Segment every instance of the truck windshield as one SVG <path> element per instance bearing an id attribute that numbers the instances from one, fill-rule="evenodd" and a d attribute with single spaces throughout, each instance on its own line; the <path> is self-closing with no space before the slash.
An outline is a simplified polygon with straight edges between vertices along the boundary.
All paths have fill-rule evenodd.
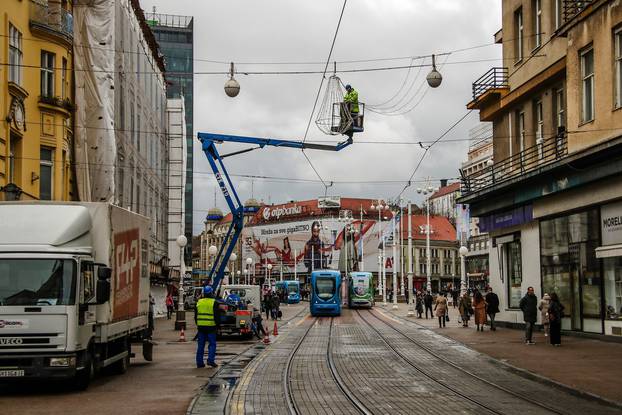
<path id="1" fill-rule="evenodd" d="M 75 303 L 76 282 L 75 261 L 66 259 L 0 259 L 0 305 L 21 305 L 30 306 L 37 305 L 41 306 L 52 305 L 71 305 Z"/>

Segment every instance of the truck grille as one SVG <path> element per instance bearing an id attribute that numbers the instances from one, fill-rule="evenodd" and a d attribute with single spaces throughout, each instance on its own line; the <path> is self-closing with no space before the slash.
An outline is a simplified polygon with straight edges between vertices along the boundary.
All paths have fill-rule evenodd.
<path id="1" fill-rule="evenodd" d="M 54 349 L 63 348 L 64 344 L 64 339 L 60 337 L 58 333 L 27 333 L 19 334 L 0 334 L 0 351 L 13 351 L 37 349 Z"/>

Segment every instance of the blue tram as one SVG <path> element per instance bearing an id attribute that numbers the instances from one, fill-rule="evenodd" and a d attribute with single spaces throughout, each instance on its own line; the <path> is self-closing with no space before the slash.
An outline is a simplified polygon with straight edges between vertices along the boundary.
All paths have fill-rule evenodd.
<path id="1" fill-rule="evenodd" d="M 295 304 L 301 301 L 300 289 L 300 285 L 299 281 L 291 280 L 284 281 L 276 282 L 275 288 L 280 298 L 281 302 L 285 302 L 289 304 Z"/>
<path id="2" fill-rule="evenodd" d="M 320 270 L 311 272 L 311 282 L 310 311 L 312 316 L 319 316 L 323 315 L 332 316 L 339 316 L 341 313 L 341 276 L 339 271 L 331 270 Z"/>

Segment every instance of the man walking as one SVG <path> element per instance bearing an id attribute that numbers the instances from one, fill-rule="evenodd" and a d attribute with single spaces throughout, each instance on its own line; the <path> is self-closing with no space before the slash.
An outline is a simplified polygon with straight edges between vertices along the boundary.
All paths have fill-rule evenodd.
<path id="1" fill-rule="evenodd" d="M 218 366 L 215 362 L 216 349 L 217 325 L 219 321 L 219 306 L 214 296 L 213 288 L 207 285 L 203 290 L 203 297 L 197 303 L 195 309 L 195 321 L 198 331 L 198 341 L 196 355 L 196 362 L 197 368 L 205 367 L 204 358 L 206 340 L 208 343 L 208 354 L 207 365 L 214 367 Z"/>
<path id="2" fill-rule="evenodd" d="M 499 299 L 497 295 L 493 292 L 492 287 L 488 286 L 488 291 L 485 297 L 486 305 L 486 312 L 490 319 L 490 328 L 492 331 L 496 331 L 495 322 L 495 317 L 499 310 Z"/>
<path id="3" fill-rule="evenodd" d="M 428 310 L 430 314 L 430 316 L 432 319 L 434 316 L 432 308 L 433 300 L 433 298 L 430 292 L 431 291 L 427 291 L 424 297 L 424 301 L 425 309 L 426 319 L 428 319 Z"/>
<path id="4" fill-rule="evenodd" d="M 537 320 L 537 306 L 538 300 L 534 293 L 534 287 L 528 287 L 527 293 L 520 301 L 519 306 L 523 313 L 524 320 L 525 324 L 525 343 L 529 345 L 533 345 L 536 343 L 532 341 L 533 328 Z"/>

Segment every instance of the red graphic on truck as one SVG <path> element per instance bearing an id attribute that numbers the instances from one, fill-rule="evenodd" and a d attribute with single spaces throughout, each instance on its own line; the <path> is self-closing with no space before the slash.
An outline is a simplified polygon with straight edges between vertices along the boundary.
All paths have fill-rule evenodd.
<path id="1" fill-rule="evenodd" d="M 134 316 L 138 314 L 138 307 L 140 279 L 140 244 L 139 229 L 137 228 L 122 232 L 114 235 L 114 259 L 115 263 L 113 273 L 113 320 L 123 319 Z"/>

